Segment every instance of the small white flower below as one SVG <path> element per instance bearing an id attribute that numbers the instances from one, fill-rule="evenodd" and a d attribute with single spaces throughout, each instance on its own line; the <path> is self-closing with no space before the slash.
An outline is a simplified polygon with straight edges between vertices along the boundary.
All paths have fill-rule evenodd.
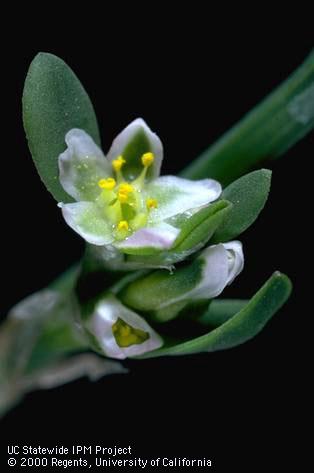
<path id="1" fill-rule="evenodd" d="M 99 302 L 96 306 L 86 325 L 86 329 L 95 337 L 104 354 L 109 357 L 119 359 L 135 356 L 154 350 L 161 347 L 163 343 L 160 337 L 149 325 L 144 319 L 134 312 L 128 309 L 122 304 L 112 295 L 108 295 Z"/>

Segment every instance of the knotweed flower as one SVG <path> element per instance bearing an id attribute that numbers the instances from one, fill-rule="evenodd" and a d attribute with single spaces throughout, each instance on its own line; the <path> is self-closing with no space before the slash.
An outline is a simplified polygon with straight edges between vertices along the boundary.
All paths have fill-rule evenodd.
<path id="1" fill-rule="evenodd" d="M 230 285 L 242 270 L 244 266 L 244 257 L 241 243 L 237 241 L 213 245 L 201 251 L 199 255 L 187 265 L 179 266 L 172 274 L 163 270 L 155 271 L 149 274 L 145 274 L 126 285 L 119 294 L 119 298 L 133 309 L 146 313 L 154 312 L 157 319 L 164 321 L 176 317 L 179 311 L 189 304 L 199 300 L 207 301 L 220 295 L 227 285 Z"/>
<path id="2" fill-rule="evenodd" d="M 92 311 L 82 322 L 96 350 L 102 354 L 114 358 L 123 358 L 137 356 L 160 348 L 163 344 L 163 340 L 135 310 L 143 312 L 155 312 L 155 319 L 165 321 L 175 317 L 189 303 L 200 300 L 208 300 L 218 296 L 226 286 L 230 284 L 243 269 L 244 260 L 241 242 L 233 241 L 225 244 L 213 245 L 203 251 L 190 265 L 190 276 L 186 278 L 186 268 L 177 269 L 173 275 L 166 270 L 154 272 L 130 283 L 120 294 L 124 304 L 115 296 L 109 293 L 98 301 Z"/>
<path id="3" fill-rule="evenodd" d="M 85 324 L 85 328 L 95 344 L 95 348 L 103 354 L 113 358 L 121 359 L 145 353 L 161 347 L 163 343 L 161 338 L 149 325 L 143 318 L 123 305 L 113 295 L 109 294 L 98 302 L 95 307 L 93 312 Z"/>
<path id="4" fill-rule="evenodd" d="M 123 253 L 130 254 L 148 255 L 171 248 L 181 230 L 173 224 L 174 218 L 188 212 L 192 213 L 207 206 L 221 195 L 221 186 L 217 181 L 210 179 L 192 181 L 172 176 L 159 177 L 160 169 L 163 156 L 163 147 L 157 135 L 153 133 L 142 119 L 137 119 L 124 129 L 114 141 L 106 157 L 88 134 L 82 130 L 74 129 L 68 132 L 65 139 L 68 147 L 59 157 L 60 182 L 67 193 L 75 199 L 77 203 L 59 204 L 66 222 L 89 243 L 100 246 L 111 246 Z"/>

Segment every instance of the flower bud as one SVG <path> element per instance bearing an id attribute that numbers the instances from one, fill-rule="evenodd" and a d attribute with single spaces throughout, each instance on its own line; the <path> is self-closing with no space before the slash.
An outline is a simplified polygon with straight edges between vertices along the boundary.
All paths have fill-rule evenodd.
<path id="1" fill-rule="evenodd" d="M 210 246 L 201 252 L 201 253 L 194 261 L 189 264 L 179 268 L 172 273 L 164 270 L 155 271 L 132 282 L 123 289 L 119 295 L 120 299 L 131 308 L 145 312 L 166 310 L 171 314 L 176 315 L 177 311 L 176 309 L 181 310 L 188 302 L 206 299 L 208 300 L 218 296 L 227 285 L 231 284 L 237 275 L 242 271 L 244 263 L 244 258 L 242 249 L 242 245 L 238 240 L 226 243 Z"/>

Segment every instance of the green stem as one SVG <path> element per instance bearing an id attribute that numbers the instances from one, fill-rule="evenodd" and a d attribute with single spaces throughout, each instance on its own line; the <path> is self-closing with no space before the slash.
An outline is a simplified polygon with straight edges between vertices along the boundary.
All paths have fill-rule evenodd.
<path id="1" fill-rule="evenodd" d="M 269 158 L 276 158 L 280 156 L 310 131 L 314 126 L 314 51 L 312 51 L 301 66 L 292 73 L 289 78 L 280 85 L 267 97 L 227 132 L 215 143 L 206 150 L 181 173 L 183 177 L 194 179 L 209 177 L 216 179 L 226 185 Z"/>

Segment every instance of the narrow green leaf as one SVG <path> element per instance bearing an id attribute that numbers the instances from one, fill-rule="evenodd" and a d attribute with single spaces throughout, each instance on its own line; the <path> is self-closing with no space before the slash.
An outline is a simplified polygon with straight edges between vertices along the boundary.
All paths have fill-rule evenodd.
<path id="1" fill-rule="evenodd" d="M 287 300 L 290 294 L 292 285 L 288 277 L 276 271 L 272 276 L 253 297 L 248 304 L 235 315 L 217 328 L 206 334 L 191 340 L 176 343 L 143 355 L 141 358 L 146 358 L 170 355 L 183 355 L 227 349 L 239 345 L 252 338 L 260 332 L 265 325 Z"/>
<path id="2" fill-rule="evenodd" d="M 168 305 L 174 300 L 192 290 L 202 279 L 204 263 L 203 259 L 197 259 L 188 265 L 177 269 L 173 274 L 166 270 L 157 270 L 132 282 L 122 290 L 118 298 L 124 303 L 133 309 L 143 311 L 156 310 L 164 305 Z"/>
<path id="3" fill-rule="evenodd" d="M 303 64 L 295 71 L 267 97 L 215 143 L 202 154 L 199 158 L 194 161 L 182 172 L 182 176 L 193 179 L 203 178 L 207 176 L 216 179 L 225 186 L 267 159 L 279 157 L 310 131 L 314 128 L 314 52 L 312 51 Z"/>
<path id="4" fill-rule="evenodd" d="M 204 326 L 218 327 L 227 321 L 235 315 L 246 306 L 249 302 L 249 300 L 233 299 L 215 299 L 211 301 L 207 310 L 196 322 Z"/>
<path id="5" fill-rule="evenodd" d="M 23 95 L 23 116 L 24 126 L 30 150 L 39 175 L 47 188 L 57 201 L 69 202 L 73 200 L 63 191 L 58 178 L 58 155 L 65 150 L 65 135 L 71 128 L 81 128 L 91 135 L 97 144 L 100 144 L 100 140 L 96 116 L 90 100 L 82 85 L 71 69 L 59 58 L 49 53 L 39 53 L 34 59 L 31 64 L 26 78 Z"/>
<path id="6" fill-rule="evenodd" d="M 271 171 L 262 168 L 262 170 L 254 171 L 240 178 L 229 185 L 223 192 L 222 197 L 233 203 L 233 206 L 228 216 L 216 231 L 213 237 L 213 243 L 218 242 L 223 242 L 228 241 L 236 237 L 246 230 L 256 219 L 263 208 L 267 200 L 270 188 L 271 180 Z"/>
<path id="7" fill-rule="evenodd" d="M 182 225 L 178 225 L 181 230 L 179 235 L 174 243 L 173 247 L 172 247 L 175 252 L 187 251 L 200 244 L 204 245 L 212 236 L 217 228 L 221 226 L 226 219 L 226 215 L 230 215 L 232 204 L 227 200 L 221 200 L 216 202 L 201 210 L 188 219 L 183 222 Z"/>

